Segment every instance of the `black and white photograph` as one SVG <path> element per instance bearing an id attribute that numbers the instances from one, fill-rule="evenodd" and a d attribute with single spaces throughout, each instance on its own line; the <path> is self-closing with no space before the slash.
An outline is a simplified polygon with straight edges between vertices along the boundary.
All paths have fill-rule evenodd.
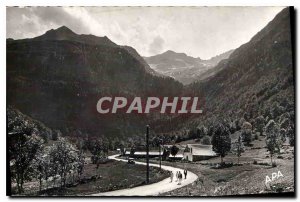
<path id="1" fill-rule="evenodd" d="M 6 6 L 6 56 L 6 94 L 6 136 L 6 195 L 12 197 L 106 197 L 200 197 L 222 198 L 227 197 L 295 197 L 296 169 L 295 150 L 296 117 L 295 8 L 291 6 L 52 6 L 16 6 Z"/>

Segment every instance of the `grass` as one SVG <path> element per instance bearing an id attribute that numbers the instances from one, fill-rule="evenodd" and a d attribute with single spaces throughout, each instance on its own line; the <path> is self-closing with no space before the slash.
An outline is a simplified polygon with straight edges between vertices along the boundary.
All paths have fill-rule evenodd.
<path id="1" fill-rule="evenodd" d="M 233 162 L 233 166 L 220 169 L 212 169 L 213 165 L 220 163 L 220 158 L 218 157 L 203 161 L 191 163 L 179 161 L 173 162 L 163 161 L 162 164 L 182 168 L 186 168 L 198 175 L 199 179 L 194 183 L 167 193 L 161 194 L 168 196 L 215 196 L 232 195 L 255 194 L 286 192 L 294 192 L 294 148 L 289 146 L 285 147 L 280 155 L 276 155 L 273 159 L 276 163 L 277 167 L 272 167 L 268 151 L 265 147 L 265 141 L 255 140 L 252 147 L 247 147 L 245 151 L 240 158 L 240 165 L 236 165 L 237 161 L 237 157 L 233 154 L 228 154 L 224 159 L 225 162 Z M 101 164 L 97 170 L 96 165 L 90 164 L 86 165 L 83 177 L 87 179 L 93 176 L 98 176 L 97 180 L 71 187 L 66 188 L 60 191 L 54 189 L 45 195 L 74 195 L 89 194 L 120 189 L 142 185 L 144 184 L 146 173 L 146 167 L 141 165 L 135 165 L 114 161 L 106 164 Z M 166 172 L 159 172 L 158 168 L 151 167 L 150 180 L 151 183 L 156 182 L 168 177 Z M 266 186 L 265 182 L 266 176 L 271 177 L 272 173 L 280 171 L 284 177 L 276 179 Z M 151 159 L 149 162 L 158 163 L 158 159 Z M 145 159 L 139 159 L 140 162 Z"/>
<path id="2" fill-rule="evenodd" d="M 75 185 L 77 186 L 63 188 L 63 189 L 56 188 L 45 190 L 40 194 L 47 196 L 52 195 L 87 195 L 96 193 L 109 191 L 127 188 L 131 188 L 137 186 L 145 184 L 146 172 L 146 167 L 142 165 L 128 164 L 124 162 L 115 161 L 111 161 L 104 164 L 100 164 L 97 170 L 96 165 L 92 164 L 87 164 L 84 169 L 84 172 L 81 178 L 84 179 L 93 179 L 91 180 L 82 180 L 86 183 L 82 183 Z M 167 172 L 162 170 L 161 172 L 158 168 L 150 167 L 150 183 L 154 183 L 162 180 L 168 177 Z"/>
<path id="3" fill-rule="evenodd" d="M 204 161 L 191 163 L 175 162 L 162 162 L 166 164 L 184 168 L 184 167 L 198 175 L 199 179 L 197 182 L 182 188 L 162 194 L 166 196 L 217 196 L 232 195 L 255 194 L 287 192 L 294 192 L 294 160 L 293 147 L 287 146 L 279 158 L 275 158 L 272 160 L 276 161 L 277 167 L 272 167 L 268 152 L 265 146 L 265 141 L 256 140 L 252 142 L 254 147 L 247 147 L 245 152 L 241 155 L 239 167 L 236 165 L 237 161 L 237 157 L 233 154 L 229 154 L 224 158 L 225 162 L 232 162 L 235 164 L 231 167 L 219 169 L 213 169 L 212 166 L 220 162 L 220 158 L 214 158 Z M 272 173 L 279 171 L 285 176 L 280 178 L 279 178 L 266 185 L 265 182 L 267 176 L 271 177 Z M 255 160 L 258 164 L 252 164 Z"/>

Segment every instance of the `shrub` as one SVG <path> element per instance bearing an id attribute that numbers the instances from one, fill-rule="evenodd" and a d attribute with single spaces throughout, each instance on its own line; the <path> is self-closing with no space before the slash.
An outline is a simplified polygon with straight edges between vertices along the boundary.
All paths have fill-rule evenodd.
<path id="1" fill-rule="evenodd" d="M 247 146 L 250 146 L 250 144 L 252 140 L 252 134 L 250 129 L 243 129 L 242 134 L 241 133 L 244 142 L 245 142 Z"/>
<path id="2" fill-rule="evenodd" d="M 279 156 L 276 158 L 280 159 L 283 159 L 283 156 Z"/>
<path id="3" fill-rule="evenodd" d="M 257 165 L 270 166 L 270 164 L 266 162 L 258 162 Z"/>
<path id="4" fill-rule="evenodd" d="M 276 184 L 275 184 L 270 187 L 272 191 L 274 191 L 278 193 L 280 193 L 284 191 L 284 185 L 278 183 Z"/>
<path id="5" fill-rule="evenodd" d="M 229 163 L 221 162 L 223 163 L 219 163 L 211 167 L 214 169 L 228 168 L 233 166 L 233 162 L 227 162 Z"/>

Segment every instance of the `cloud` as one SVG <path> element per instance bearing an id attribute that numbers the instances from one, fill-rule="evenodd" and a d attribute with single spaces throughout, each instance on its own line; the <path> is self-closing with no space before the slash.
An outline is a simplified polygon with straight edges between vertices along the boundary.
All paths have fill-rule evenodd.
<path id="1" fill-rule="evenodd" d="M 238 47 L 247 42 L 283 9 L 283 7 L 22 7 L 7 7 L 7 38 L 21 39 L 22 38 L 29 38 L 44 34 L 48 30 L 57 28 L 63 25 L 68 27 L 78 34 L 92 34 L 98 36 L 106 36 L 119 45 L 126 45 L 131 46 L 137 50 L 142 56 L 148 56 L 162 52 L 166 50 L 172 50 L 178 52 L 183 52 L 191 56 L 206 59 Z"/>
<path id="2" fill-rule="evenodd" d="M 162 53 L 160 52 L 164 49 L 163 44 L 164 46 L 164 42 L 163 38 L 159 37 L 161 36 L 156 36 L 153 40 L 151 44 L 149 46 L 149 53 L 154 55 L 155 54 Z"/>
<path id="3" fill-rule="evenodd" d="M 66 25 L 71 29 L 76 32 L 78 32 L 89 31 L 89 27 L 84 24 L 80 18 L 71 15 L 67 12 L 65 10 L 63 7 L 35 7 L 37 8 L 33 8 L 33 13 L 37 16 L 39 17 L 40 22 L 50 24 L 55 24 L 59 26 Z"/>
<path id="4" fill-rule="evenodd" d="M 35 37 L 44 33 L 50 29 L 54 29 L 64 25 L 68 26 L 71 29 L 78 33 L 85 31 L 89 31 L 89 27 L 82 23 L 81 19 L 73 16 L 66 12 L 63 7 L 27 7 L 23 8 L 15 7 L 7 7 L 7 36 L 15 39 Z"/>

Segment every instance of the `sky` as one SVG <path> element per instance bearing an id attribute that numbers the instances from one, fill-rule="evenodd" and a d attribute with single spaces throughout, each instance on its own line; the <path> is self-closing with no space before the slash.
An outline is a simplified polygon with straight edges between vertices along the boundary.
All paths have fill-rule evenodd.
<path id="1" fill-rule="evenodd" d="M 150 56 L 162 53 L 168 50 L 172 50 L 178 52 L 203 59 L 207 59 L 225 52 L 229 50 L 234 49 L 247 42 L 281 11 L 284 7 L 21 7 L 7 7 L 6 24 L 6 28 L 7 38 L 19 39 L 36 37 L 43 34 L 47 31 L 65 25 L 78 34 L 92 34 L 98 36 L 106 36 L 119 45 L 126 45 L 131 46 L 137 50 L 142 56 Z"/>

